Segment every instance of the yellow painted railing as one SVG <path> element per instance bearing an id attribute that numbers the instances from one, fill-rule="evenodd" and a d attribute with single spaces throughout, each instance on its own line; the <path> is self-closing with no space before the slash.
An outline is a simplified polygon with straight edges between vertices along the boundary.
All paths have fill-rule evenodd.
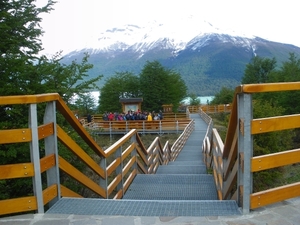
<path id="1" fill-rule="evenodd" d="M 212 113 L 220 113 L 224 112 L 228 113 L 231 112 L 232 106 L 232 104 L 222 104 L 218 105 L 205 105 L 193 106 L 189 106 L 187 107 L 191 113 L 198 113 L 199 111 L 200 110 L 204 112 L 209 114 Z"/>
<path id="2" fill-rule="evenodd" d="M 87 126 L 100 124 L 108 122 L 124 122 L 126 121 L 115 121 L 117 120 L 111 121 L 105 121 L 103 120 L 103 116 L 98 114 L 94 114 L 96 115 L 91 115 L 91 121 L 92 122 L 88 123 L 87 117 L 85 117 L 79 118 L 79 122 L 80 121 L 82 125 Z M 189 120 L 189 113 L 188 112 L 184 113 L 163 113 L 163 120 L 159 120 L 165 122 L 169 121 L 169 122 L 181 120 Z M 129 120 L 126 122 L 130 123 L 131 123 L 137 122 L 135 123 L 147 122 L 144 120 Z M 153 122 L 155 122 L 154 119 Z M 151 121 L 146 121 L 149 122 Z"/>
<path id="3" fill-rule="evenodd" d="M 138 133 L 142 134 L 149 133 L 155 133 L 159 134 L 168 133 L 175 133 L 180 134 L 191 121 L 190 119 L 181 119 L 179 120 L 162 120 L 148 121 L 140 120 L 118 121 L 103 121 L 93 122 L 86 124 L 82 124 L 85 128 L 97 133 L 104 133 L 108 134 L 121 133 L 127 133 L 132 129 L 136 129 Z"/>
<path id="4" fill-rule="evenodd" d="M 58 94 L 42 94 L 40 95 L 12 96 L 0 97 L 0 105 L 27 105 L 29 109 L 29 126 L 22 128 L 4 129 L 0 130 L 0 146 L 5 145 L 19 143 L 29 144 L 30 147 L 27 153 L 31 155 L 31 161 L 17 164 L 0 165 L 0 180 L 13 179 L 33 179 L 33 193 L 30 193 L 26 196 L 10 199 L 0 200 L 0 215 L 4 215 L 23 212 L 36 211 L 43 214 L 45 205 L 55 203 L 60 197 L 82 197 L 80 194 L 73 191 L 60 183 L 60 173 L 63 173 L 89 189 L 100 198 L 121 198 L 130 185 L 137 173 L 155 173 L 159 165 L 167 164 L 176 158 L 194 127 L 194 121 L 186 121 L 181 135 L 171 147 L 168 141 L 163 147 L 158 136 L 148 148 L 145 147 L 139 136 L 137 129 L 132 129 L 110 147 L 104 150 L 99 146 L 84 127 L 67 106 Z M 65 159 L 59 153 L 58 142 L 63 145 L 91 170 L 97 179 L 93 179 L 85 174 Z M 68 131 L 64 130 L 63 126 L 59 125 L 56 120 L 57 113 L 61 114 L 65 120 L 95 154 L 90 156 L 77 142 L 70 137 Z M 46 104 L 43 123 L 38 124 L 37 117 L 38 114 L 37 109 L 38 104 L 44 105 Z M 45 154 L 41 156 L 39 142 L 44 140 Z M 47 184 L 43 183 L 42 178 L 42 173 L 47 175 Z M 99 156 L 99 161 L 94 161 L 95 155 Z"/>
<path id="5" fill-rule="evenodd" d="M 236 88 L 226 139 L 224 145 L 216 129 L 212 129 L 211 133 L 205 140 L 203 144 L 203 152 L 205 162 L 208 168 L 212 168 L 220 200 L 229 199 L 235 199 L 242 208 L 244 212 L 248 212 L 253 209 L 294 197 L 300 196 L 300 182 L 282 186 L 255 193 L 252 192 L 252 174 L 256 172 L 269 169 L 293 164 L 300 163 L 300 149 L 287 150 L 277 153 L 253 157 L 253 135 L 269 132 L 273 132 L 282 130 L 300 128 L 300 114 L 253 119 L 252 114 L 252 100 L 251 95 L 255 93 L 287 91 L 300 91 L 300 82 L 292 82 L 290 83 L 280 83 L 258 84 L 243 85 Z M 202 110 L 200 114 L 206 114 Z"/>

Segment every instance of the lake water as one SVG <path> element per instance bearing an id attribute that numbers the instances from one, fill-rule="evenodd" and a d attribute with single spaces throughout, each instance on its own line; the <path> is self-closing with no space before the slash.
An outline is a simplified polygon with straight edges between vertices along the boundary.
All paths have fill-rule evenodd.
<path id="1" fill-rule="evenodd" d="M 214 96 L 200 96 L 196 98 L 200 100 L 200 104 L 207 104 L 207 102 L 211 102 L 214 98 Z M 191 98 L 186 98 L 182 101 L 186 104 L 188 104 L 190 99 Z"/>

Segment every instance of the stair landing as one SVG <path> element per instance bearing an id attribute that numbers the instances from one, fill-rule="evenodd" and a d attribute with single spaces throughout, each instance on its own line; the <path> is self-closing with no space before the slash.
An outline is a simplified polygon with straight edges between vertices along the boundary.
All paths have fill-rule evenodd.
<path id="1" fill-rule="evenodd" d="M 97 215 L 110 216 L 114 215 L 125 216 L 193 216 L 197 217 L 200 216 L 218 216 L 241 215 L 241 213 L 238 208 L 235 201 L 225 201 L 213 200 L 199 201 L 183 200 L 179 201 L 169 200 L 130 200 L 124 199 L 120 200 L 104 199 L 92 199 L 66 198 L 62 198 L 53 206 L 47 211 L 47 214 L 63 214 L 86 215 Z"/>

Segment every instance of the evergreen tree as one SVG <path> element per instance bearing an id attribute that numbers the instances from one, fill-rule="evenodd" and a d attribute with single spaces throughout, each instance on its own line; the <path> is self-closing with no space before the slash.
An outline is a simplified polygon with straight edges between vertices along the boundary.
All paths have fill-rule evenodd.
<path id="1" fill-rule="evenodd" d="M 74 97 L 86 92 L 94 90 L 98 90 L 99 88 L 96 84 L 102 77 L 102 75 L 98 75 L 96 78 L 88 79 L 88 71 L 94 66 L 88 62 L 89 55 L 86 53 L 79 64 L 75 59 L 71 64 L 67 65 L 60 63 L 62 59 L 59 54 L 55 55 L 52 59 L 48 59 L 44 57 L 41 58 L 36 66 L 36 71 L 38 71 L 37 77 L 41 77 L 42 81 L 42 86 L 43 88 L 41 92 L 34 92 L 37 93 L 59 93 L 68 105 L 70 104 Z"/>
<path id="2" fill-rule="evenodd" d="M 39 23 L 41 19 L 38 14 L 45 12 L 50 12 L 53 1 L 49 0 L 47 6 L 40 8 L 36 8 L 32 0 L 22 0 L 16 1 L 8 0 L 4 0 L 0 2 L 0 81 L 0 95 L 17 95 L 26 93 L 26 86 L 35 86 L 38 91 L 41 87 L 40 82 L 42 79 L 35 77 L 34 68 L 34 64 L 37 59 L 37 55 L 42 48 L 41 43 L 38 38 L 42 33 Z M 28 111 L 25 105 L 20 106 L 0 106 L 0 129 L 6 129 L 18 127 L 28 127 L 27 120 Z M 12 163 L 29 162 L 30 160 L 28 144 L 11 144 L 9 145 L 1 145 L 0 154 L 0 164 L 4 165 Z M 16 179 L 12 180 L 3 180 L 0 184 L 0 199 L 18 196 L 25 196 L 32 192 L 30 183 L 31 179 L 23 180 Z"/>
<path id="3" fill-rule="evenodd" d="M 43 32 L 39 24 L 41 21 L 40 14 L 50 12 L 54 3 L 52 0 L 48 0 L 47 4 L 41 8 L 36 7 L 33 0 L 4 0 L 0 2 L 0 51 L 0 95 L 18 95 L 37 94 L 53 92 L 59 93 L 68 104 L 74 95 L 82 92 L 86 92 L 95 87 L 95 82 L 101 78 L 101 76 L 86 81 L 87 71 L 93 66 L 87 63 L 88 56 L 84 57 L 81 63 L 74 62 L 70 65 L 64 65 L 60 63 L 59 53 L 51 59 L 38 55 L 42 48 L 42 44 L 39 38 Z M 28 127 L 28 105 L 6 105 L 0 107 L 0 129 L 10 129 Z M 15 144 L 0 145 L 0 164 L 2 165 L 15 163 L 30 162 L 30 157 L 28 143 Z M 0 199 L 11 197 L 31 195 L 32 191 L 31 179 L 13 179 L 11 180 L 5 180 L 0 182 Z M 41 122 L 43 118 L 42 111 L 38 110 L 38 121 Z M 43 151 L 41 146 L 41 156 L 43 156 Z"/>
<path id="4" fill-rule="evenodd" d="M 268 82 L 269 81 L 270 73 L 275 70 L 276 64 L 276 60 L 275 58 L 271 59 L 266 58 L 262 58 L 258 56 L 255 56 L 251 61 L 250 63 L 246 65 L 246 69 L 245 70 L 244 75 L 242 78 L 242 83 L 245 84 L 264 83 Z"/>
<path id="5" fill-rule="evenodd" d="M 85 116 L 95 114 L 96 110 L 96 100 L 89 91 L 86 93 L 80 93 L 77 98 L 76 97 L 75 103 L 72 107 L 78 114 L 78 116 Z"/>
<path id="6" fill-rule="evenodd" d="M 32 0 L 20 0 L 16 1 L 4 0 L 0 4 L 0 57 L 0 95 L 12 95 L 24 93 L 24 88 L 33 76 L 32 73 L 34 70 L 34 64 L 37 59 L 37 55 L 42 49 L 42 44 L 39 38 L 43 32 L 38 22 L 41 22 L 40 13 L 47 13 L 51 11 L 54 3 L 52 0 L 48 0 L 46 7 L 38 8 L 34 5 Z"/>
<path id="7" fill-rule="evenodd" d="M 144 110 L 152 111 L 156 111 L 163 108 L 162 107 L 163 104 L 173 104 L 173 107 L 176 111 L 180 102 L 183 98 L 187 96 L 187 88 L 184 82 L 181 78 L 179 74 L 173 71 L 165 69 L 157 60 L 152 62 L 147 62 L 142 71 L 140 75 L 140 87 L 141 93 L 143 100 L 142 106 Z"/>
<path id="8" fill-rule="evenodd" d="M 140 97 L 139 78 L 133 74 L 128 72 L 120 72 L 115 74 L 115 76 L 109 78 L 105 83 L 101 89 L 100 99 L 99 104 L 99 111 L 103 113 L 104 112 L 121 112 L 122 109 L 120 101 L 120 98 L 131 98 Z"/>
<path id="9" fill-rule="evenodd" d="M 300 81 L 300 59 L 298 59 L 294 53 L 291 53 L 288 61 L 284 62 L 282 66 L 278 72 L 277 73 L 276 82 L 291 82 Z M 300 113 L 300 108 L 299 104 L 295 104 L 295 100 L 300 99 L 300 91 L 287 91 L 289 92 L 284 92 L 277 94 L 279 101 L 278 99 L 278 104 L 285 109 L 285 114 L 293 114 Z"/>
<path id="10" fill-rule="evenodd" d="M 200 103 L 200 99 L 198 99 L 197 95 L 195 93 L 191 93 L 188 97 L 190 98 L 189 101 L 189 105 L 193 106 L 197 106 L 200 105 L 201 101 Z"/>
<path id="11" fill-rule="evenodd" d="M 212 105 L 225 104 L 229 104 L 233 102 L 234 92 L 234 90 L 232 89 L 230 89 L 226 87 L 221 87 L 223 88 L 219 91 L 221 92 L 216 93 L 214 98 L 211 102 Z"/>

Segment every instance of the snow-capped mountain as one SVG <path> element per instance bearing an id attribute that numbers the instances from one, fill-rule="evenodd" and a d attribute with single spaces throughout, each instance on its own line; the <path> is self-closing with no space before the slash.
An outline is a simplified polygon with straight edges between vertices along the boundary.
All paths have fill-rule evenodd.
<path id="1" fill-rule="evenodd" d="M 162 24 L 156 21 L 141 26 L 129 24 L 122 27 L 109 29 L 101 33 L 88 42 L 83 49 L 76 50 L 75 52 L 81 51 L 84 49 L 89 50 L 92 54 L 96 54 L 100 52 L 125 51 L 130 49 L 132 51 L 139 52 L 141 57 L 144 52 L 151 50 L 159 46 L 166 49 L 171 49 L 175 55 L 179 52 L 200 39 L 207 40 L 208 34 L 219 34 L 222 39 L 222 34 L 226 34 L 232 37 L 231 41 L 239 41 L 237 37 L 242 38 L 245 40 L 256 38 L 251 35 L 247 35 L 228 30 L 223 30 L 215 27 L 208 22 L 195 19 L 192 17 L 178 19 L 177 23 L 174 21 Z M 227 37 L 224 41 L 225 42 L 229 41 Z"/>
<path id="2" fill-rule="evenodd" d="M 100 33 L 90 41 L 84 48 L 75 50 L 66 55 L 64 59 L 66 62 L 82 57 L 83 53 L 88 52 L 90 56 L 89 61 L 94 67 L 89 74 L 92 77 L 96 75 L 103 74 L 104 78 L 98 85 L 103 85 L 106 79 L 112 76 L 117 72 L 123 72 L 128 71 L 138 75 L 146 62 L 156 60 L 160 62 L 163 66 L 171 69 L 181 74 L 189 89 L 189 91 L 199 95 L 212 95 L 218 91 L 224 86 L 229 87 L 234 87 L 239 85 L 245 69 L 246 64 L 249 63 L 252 57 L 258 55 L 262 57 L 275 57 L 279 63 L 288 60 L 289 53 L 293 52 L 300 55 L 300 48 L 292 45 L 278 43 L 267 40 L 251 35 L 228 30 L 224 30 L 215 27 L 208 22 L 189 17 L 180 19 L 162 24 L 156 21 L 143 25 L 125 25 L 121 27 L 109 29 Z"/>

